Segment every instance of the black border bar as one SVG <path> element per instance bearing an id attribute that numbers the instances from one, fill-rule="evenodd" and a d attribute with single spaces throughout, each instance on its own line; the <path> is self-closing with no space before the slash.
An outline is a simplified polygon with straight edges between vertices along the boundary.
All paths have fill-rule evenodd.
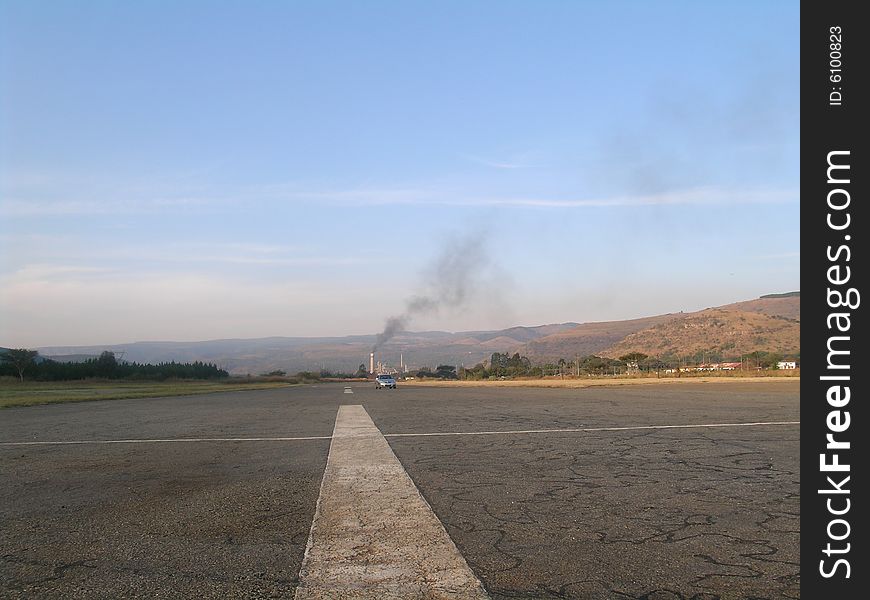
<path id="1" fill-rule="evenodd" d="M 803 598 L 864 598 L 869 590 L 866 546 L 870 541 L 866 528 L 867 497 L 857 490 L 869 486 L 865 457 L 870 451 L 864 437 L 867 427 L 867 365 L 863 362 L 862 349 L 870 340 L 866 323 L 862 280 L 867 267 L 864 238 L 870 233 L 866 215 L 868 158 L 865 150 L 869 107 L 864 87 L 870 66 L 866 58 L 870 23 L 858 17 L 859 2 L 802 2 L 801 9 L 801 282 L 803 296 L 801 382 L 801 594 Z"/>

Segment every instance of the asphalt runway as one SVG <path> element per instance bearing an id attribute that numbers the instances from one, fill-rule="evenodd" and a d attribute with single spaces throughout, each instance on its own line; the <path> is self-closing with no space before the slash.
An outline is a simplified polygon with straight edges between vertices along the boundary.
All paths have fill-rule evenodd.
<path id="1" fill-rule="evenodd" d="M 341 384 L 148 400 L 121 400 L 0 410 L 0 598 L 79 598 L 154 597 L 179 598 L 292 598 L 297 585 L 339 405 L 362 405 L 491 598 L 631 598 L 664 599 L 799 598 L 799 382 L 688 384 L 576 389 L 400 387 L 389 391 L 354 383 L 354 394 L 344 394 Z M 775 424 L 730 427 L 678 427 L 741 423 Z M 50 441 L 66 444 L 10 445 Z"/>

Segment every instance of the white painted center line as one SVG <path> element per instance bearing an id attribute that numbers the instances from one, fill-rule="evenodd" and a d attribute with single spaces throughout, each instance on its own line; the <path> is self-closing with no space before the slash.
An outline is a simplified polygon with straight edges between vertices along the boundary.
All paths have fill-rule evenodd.
<path id="1" fill-rule="evenodd" d="M 406 599 L 488 599 L 488 595 L 459 552 L 435 514 L 420 493 L 363 407 L 358 405 L 340 406 L 321 488 L 295 595 L 296 600 L 349 599 L 393 600 Z"/>

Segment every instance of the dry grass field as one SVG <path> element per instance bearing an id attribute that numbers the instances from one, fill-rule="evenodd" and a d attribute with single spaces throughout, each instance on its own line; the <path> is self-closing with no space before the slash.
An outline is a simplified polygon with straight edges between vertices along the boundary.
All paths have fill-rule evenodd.
<path id="1" fill-rule="evenodd" d="M 455 380 L 413 380 L 400 383 L 404 386 L 437 387 L 528 387 L 551 388 L 581 388 L 609 386 L 656 385 L 667 384 L 734 383 L 773 383 L 785 380 L 800 380 L 800 370 L 783 371 L 768 371 L 765 376 L 746 376 L 725 374 L 717 375 L 684 375 L 680 377 L 632 376 L 574 378 L 560 379 L 556 378 L 532 379 L 459 381 Z"/>

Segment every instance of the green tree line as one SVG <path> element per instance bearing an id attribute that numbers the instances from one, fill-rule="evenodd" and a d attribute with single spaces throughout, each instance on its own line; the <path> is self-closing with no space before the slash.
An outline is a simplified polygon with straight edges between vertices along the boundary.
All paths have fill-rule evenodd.
<path id="1" fill-rule="evenodd" d="M 61 362 L 48 359 L 38 360 L 36 352 L 23 349 L 8 350 L 0 356 L 0 376 L 14 376 L 22 380 L 53 381 L 76 380 L 97 378 L 104 379 L 144 380 L 187 379 L 216 379 L 229 377 L 229 373 L 214 364 L 198 361 L 189 363 L 163 362 L 156 364 L 149 364 L 134 362 L 118 361 L 113 352 L 105 351 L 98 357 L 78 362 Z"/>
<path id="2" fill-rule="evenodd" d="M 532 365 L 530 358 L 515 354 L 493 352 L 489 360 L 471 367 L 460 368 L 457 373 L 458 379 L 475 380 L 495 378 L 530 377 L 538 377 L 558 375 L 614 375 L 629 372 L 659 372 L 667 369 L 714 362 L 724 362 L 721 355 L 711 351 L 683 357 L 668 356 L 662 357 L 654 357 L 638 352 L 632 352 L 615 359 L 592 355 L 577 357 L 573 360 L 559 359 L 555 361 Z M 777 369 L 777 363 L 785 358 L 780 353 L 757 351 L 741 355 L 737 361 L 746 369 Z M 791 358 L 799 360 L 799 354 Z"/>

